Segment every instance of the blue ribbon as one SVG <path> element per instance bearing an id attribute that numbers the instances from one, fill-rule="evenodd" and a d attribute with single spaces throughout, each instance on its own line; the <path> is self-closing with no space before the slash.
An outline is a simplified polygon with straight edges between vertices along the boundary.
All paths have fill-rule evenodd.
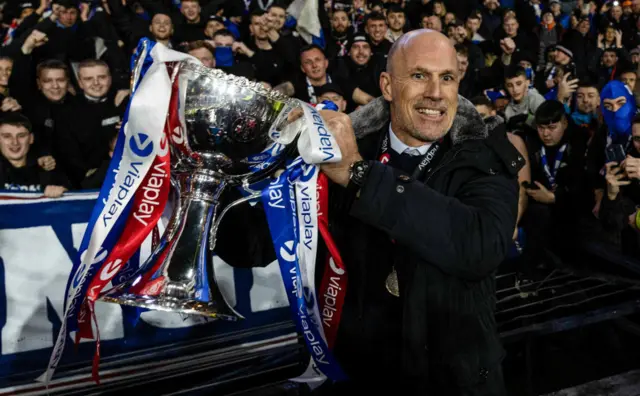
<path id="1" fill-rule="evenodd" d="M 280 269 L 292 312 L 298 331 L 303 334 L 305 342 L 312 357 L 320 371 L 333 381 L 343 381 L 347 378 L 332 354 L 317 328 L 312 322 L 312 318 L 309 314 L 308 303 L 305 298 L 299 262 L 297 253 L 298 247 L 297 213 L 294 182 L 302 173 L 302 161 L 294 161 L 280 176 L 269 184 L 262 192 L 262 200 Z M 315 305 L 315 300 L 308 302 Z"/>

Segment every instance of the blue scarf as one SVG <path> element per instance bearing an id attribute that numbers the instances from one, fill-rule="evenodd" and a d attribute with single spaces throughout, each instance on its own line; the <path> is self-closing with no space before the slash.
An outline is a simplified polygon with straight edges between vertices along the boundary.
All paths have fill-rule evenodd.
<path id="1" fill-rule="evenodd" d="M 632 120 L 636 112 L 636 102 L 634 97 L 626 85 L 619 81 L 614 80 L 606 84 L 601 93 L 601 99 L 604 103 L 604 99 L 615 99 L 621 97 L 626 97 L 626 102 L 618 111 L 614 112 L 607 110 L 603 105 L 602 109 L 604 120 L 608 128 L 609 134 L 612 143 L 618 143 L 627 144 L 631 132 Z"/>

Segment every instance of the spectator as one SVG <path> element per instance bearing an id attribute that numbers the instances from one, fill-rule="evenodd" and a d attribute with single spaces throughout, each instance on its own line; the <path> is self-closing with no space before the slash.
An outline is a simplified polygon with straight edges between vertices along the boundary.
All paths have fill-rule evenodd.
<path id="1" fill-rule="evenodd" d="M 392 43 L 396 41 L 404 32 L 405 27 L 406 23 L 406 16 L 405 12 L 403 8 L 397 5 L 392 5 L 388 10 L 386 15 L 388 28 L 385 38 Z"/>
<path id="2" fill-rule="evenodd" d="M 386 19 L 382 14 L 373 12 L 366 16 L 364 24 L 365 26 L 365 31 L 368 37 L 374 54 L 380 54 L 386 58 L 392 44 L 386 38 L 388 28 L 387 26 Z"/>
<path id="3" fill-rule="evenodd" d="M 534 88 L 530 89 L 530 82 L 523 67 L 518 65 L 512 65 L 505 73 L 505 87 L 509 94 L 511 99 L 505 110 L 505 116 L 507 121 L 514 117 L 519 116 L 523 118 L 523 122 L 532 127 L 534 120 L 534 115 L 540 105 L 544 102 L 544 98 Z"/>
<path id="4" fill-rule="evenodd" d="M 344 113 L 347 107 L 347 102 L 342 91 L 339 86 L 333 83 L 328 83 L 316 89 L 316 93 L 318 98 L 318 103 L 322 103 L 324 101 L 329 101 L 333 103 L 338 107 L 338 111 Z"/>
<path id="5" fill-rule="evenodd" d="M 31 125 L 27 118 L 18 113 L 8 113 L 0 121 L 0 185 L 2 189 L 17 191 L 42 192 L 44 196 L 52 198 L 59 197 L 66 191 L 69 185 L 65 178 L 57 169 L 46 171 L 38 165 L 36 157 L 29 151 L 34 139 L 31 129 Z"/>

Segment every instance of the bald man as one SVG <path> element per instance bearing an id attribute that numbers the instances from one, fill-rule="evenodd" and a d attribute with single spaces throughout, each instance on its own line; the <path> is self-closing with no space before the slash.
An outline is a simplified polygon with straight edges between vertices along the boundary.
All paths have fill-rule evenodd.
<path id="1" fill-rule="evenodd" d="M 331 386 L 325 394 L 367 394 L 371 392 L 393 394 L 501 396 L 505 394 L 501 368 L 503 353 L 494 321 L 495 291 L 495 272 L 510 247 L 518 210 L 517 173 L 525 162 L 504 134 L 490 134 L 474 106 L 457 93 L 460 80 L 455 49 L 444 35 L 430 30 L 416 30 L 403 35 L 391 49 L 386 73 L 381 74 L 380 85 L 383 96 L 348 116 L 331 112 L 322 112 L 334 133 L 343 155 L 342 163 L 322 166 L 322 171 L 334 182 L 331 203 L 342 210 L 333 210 L 332 230 L 343 254 L 349 277 L 348 291 L 335 350 L 336 357 L 350 378 L 350 382 Z"/>

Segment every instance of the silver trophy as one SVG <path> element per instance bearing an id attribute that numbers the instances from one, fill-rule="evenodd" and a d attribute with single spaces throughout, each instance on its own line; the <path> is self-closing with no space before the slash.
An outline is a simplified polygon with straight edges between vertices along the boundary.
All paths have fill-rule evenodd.
<path id="1" fill-rule="evenodd" d="M 251 194 L 251 185 L 267 178 L 283 165 L 285 155 L 295 149 L 291 142 L 299 130 L 298 120 L 292 121 L 298 104 L 287 97 L 260 84 L 191 62 L 183 62 L 174 78 L 179 78 L 180 99 L 184 105 L 184 123 L 186 127 L 181 151 L 174 139 L 171 143 L 172 190 L 179 196 L 174 201 L 174 210 L 165 231 L 156 248 L 138 271 L 125 282 L 102 295 L 101 300 L 131 306 L 189 314 L 197 314 L 220 319 L 234 320 L 242 317 L 230 307 L 217 285 L 213 268 L 213 252 L 216 230 L 223 215 L 231 207 L 260 195 L 255 193 L 221 208 L 221 196 L 230 188 L 242 187 Z M 288 135 L 287 144 L 278 144 L 273 138 Z"/>

